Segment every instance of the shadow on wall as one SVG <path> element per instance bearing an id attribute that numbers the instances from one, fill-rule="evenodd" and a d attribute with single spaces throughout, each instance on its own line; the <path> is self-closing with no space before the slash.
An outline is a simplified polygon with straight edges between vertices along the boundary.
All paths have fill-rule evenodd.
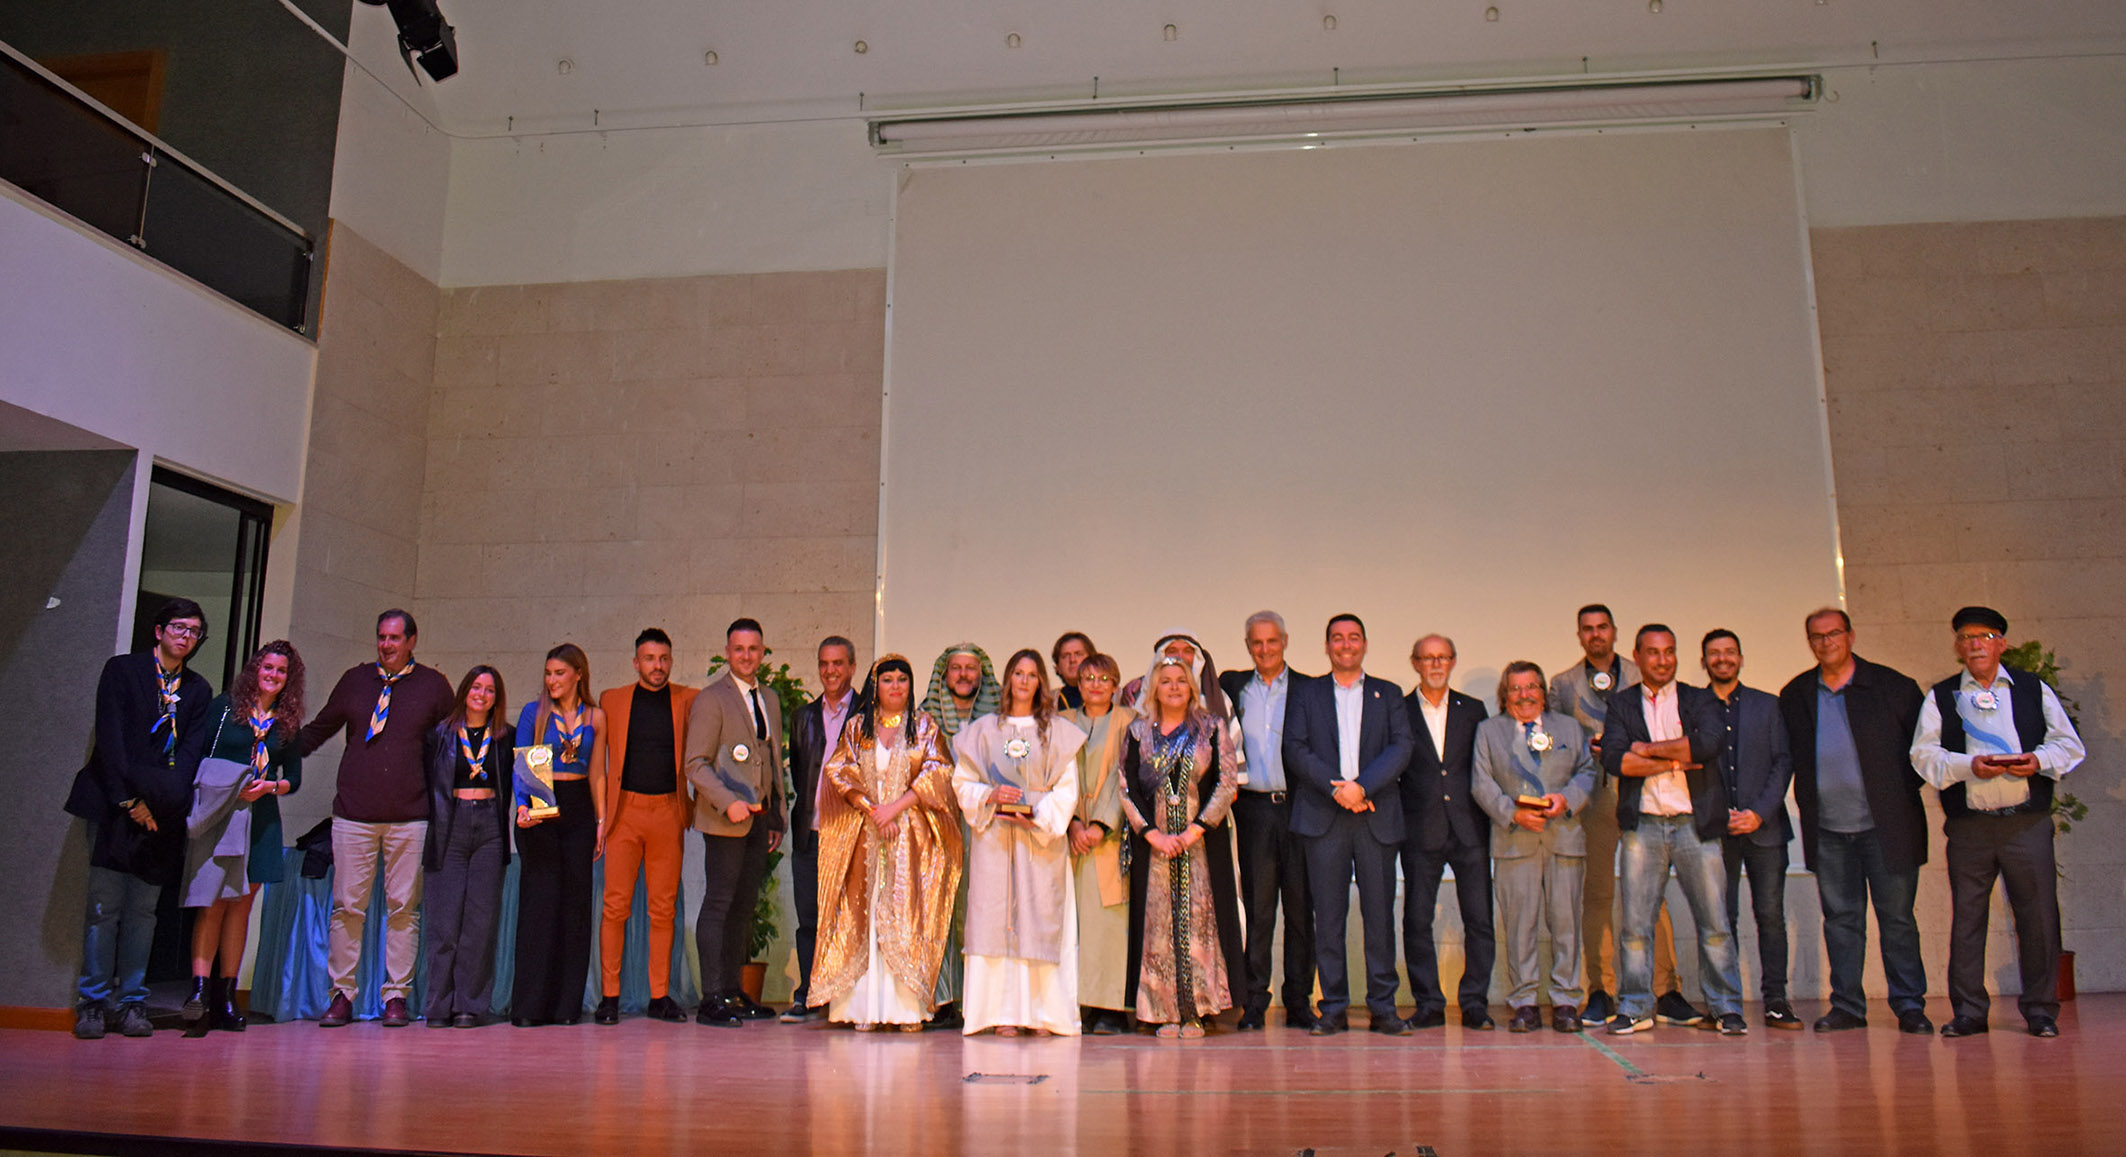
<path id="1" fill-rule="evenodd" d="M 0 451 L 0 492 L 11 496 L 0 510 L 0 591 L 0 699 L 20 723 L 10 740 L 10 808 L 25 819 L 0 846 L 0 1005 L 67 1007 L 79 958 L 87 853 L 81 824 L 61 811 L 67 792 L 89 749 L 98 676 L 116 641 L 128 542 L 136 452 L 130 450 Z"/>

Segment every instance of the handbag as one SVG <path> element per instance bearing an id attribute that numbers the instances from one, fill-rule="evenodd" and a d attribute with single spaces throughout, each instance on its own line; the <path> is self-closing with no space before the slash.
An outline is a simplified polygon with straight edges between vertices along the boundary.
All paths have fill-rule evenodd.
<path id="1" fill-rule="evenodd" d="M 227 826 L 218 840 L 215 854 L 239 854 L 240 849 L 249 848 L 249 809 L 240 807 L 241 793 L 257 775 L 248 762 L 209 756 L 202 759 L 195 774 L 192 806 L 187 821 L 188 836 L 196 840 L 225 822 Z M 216 750 L 230 709 L 226 708 L 207 750 Z M 233 841 L 237 842 L 239 851 L 223 851 Z"/>

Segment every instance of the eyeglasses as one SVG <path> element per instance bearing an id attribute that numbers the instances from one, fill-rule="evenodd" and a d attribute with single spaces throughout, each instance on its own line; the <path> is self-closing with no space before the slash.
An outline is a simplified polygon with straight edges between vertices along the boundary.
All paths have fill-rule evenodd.
<path id="1" fill-rule="evenodd" d="M 189 638 L 196 639 L 203 635 L 204 627 L 175 623 L 171 623 L 162 628 L 165 633 L 180 638 Z"/>
<path id="2" fill-rule="evenodd" d="M 2003 634 L 1992 632 L 1971 634 L 1959 633 L 1956 638 L 1959 643 L 1988 642 L 2004 639 Z"/>
<path id="3" fill-rule="evenodd" d="M 1449 663 L 1455 660 L 1453 656 L 1425 655 L 1415 656 L 1415 661 L 1421 663 Z"/>
<path id="4" fill-rule="evenodd" d="M 1821 633 L 1808 632 L 1807 639 L 1811 645 L 1820 644 L 1850 634 L 1846 628 L 1840 628 Z"/>
<path id="5" fill-rule="evenodd" d="M 1085 683 L 1093 682 L 1109 684 L 1113 684 L 1118 681 L 1113 677 L 1105 674 L 1081 674 L 1078 681 L 1081 685 Z"/>

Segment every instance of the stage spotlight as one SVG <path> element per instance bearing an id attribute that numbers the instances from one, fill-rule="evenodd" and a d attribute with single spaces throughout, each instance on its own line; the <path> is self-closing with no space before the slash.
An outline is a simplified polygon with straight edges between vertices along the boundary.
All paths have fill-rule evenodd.
<path id="1" fill-rule="evenodd" d="M 414 59 L 418 58 L 422 68 L 435 82 L 454 76 L 459 68 L 454 30 L 441 14 L 436 0 L 363 0 L 367 5 L 388 7 L 398 29 L 398 43 L 401 54 L 411 72 Z"/>

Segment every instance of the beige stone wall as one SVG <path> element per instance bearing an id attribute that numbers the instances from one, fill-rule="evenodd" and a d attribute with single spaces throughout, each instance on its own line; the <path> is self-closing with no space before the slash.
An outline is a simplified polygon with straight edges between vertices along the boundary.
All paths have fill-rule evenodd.
<path id="1" fill-rule="evenodd" d="M 305 659 L 313 711 L 346 667 L 375 658 L 373 626 L 379 610 L 412 602 L 428 449 L 426 433 L 436 347 L 435 326 L 439 297 L 435 285 L 341 224 L 331 229 L 320 323 L 308 462 L 298 526 L 290 636 Z M 282 805 L 290 839 L 330 813 L 339 746 L 336 740 L 307 762 L 305 788 Z"/>
<path id="2" fill-rule="evenodd" d="M 1988 603 L 2009 617 L 2011 642 L 2040 637 L 2058 653 L 2066 692 L 2077 701 L 2092 757 L 2066 784 L 2091 809 L 2086 824 L 2059 843 L 2065 944 L 2076 951 L 2081 985 L 2109 991 L 2126 985 L 2126 790 L 2119 773 L 2126 706 L 2126 218 L 1826 229 L 1811 234 L 1849 604 L 1861 652 L 1929 684 L 1955 670 L 1947 619 L 1961 604 Z M 1946 966 L 1948 901 L 1937 821 L 1935 857 L 1923 877 L 1922 929 L 1929 970 L 1938 985 Z M 1997 899 L 1991 945 L 1992 979 L 2008 992 L 2016 990 L 2008 909 Z"/>

